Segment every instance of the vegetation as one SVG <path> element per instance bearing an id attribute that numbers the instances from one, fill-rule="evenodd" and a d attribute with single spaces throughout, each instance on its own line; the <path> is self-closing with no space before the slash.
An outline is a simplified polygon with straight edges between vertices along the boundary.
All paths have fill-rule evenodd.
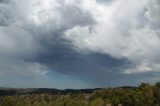
<path id="1" fill-rule="evenodd" d="M 61 93 L 53 94 L 46 93 L 30 94 L 26 94 L 7 96 L 0 96 L 0 106 L 110 106 L 110 104 L 113 106 L 160 106 L 160 83 L 156 83 L 155 85 L 151 85 L 146 83 L 142 83 L 139 87 L 133 88 L 129 87 L 113 88 L 104 89 L 98 90 L 93 91 L 95 92 L 89 93 L 83 93 L 79 92 L 62 94 Z"/>

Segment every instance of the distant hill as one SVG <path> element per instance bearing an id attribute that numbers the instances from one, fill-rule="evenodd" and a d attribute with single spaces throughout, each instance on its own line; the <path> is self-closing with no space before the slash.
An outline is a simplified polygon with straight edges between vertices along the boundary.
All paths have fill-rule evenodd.
<path id="1" fill-rule="evenodd" d="M 69 89 L 61 90 L 57 89 L 43 88 L 31 88 L 21 89 L 17 88 L 19 89 L 11 88 L 2 88 L 1 86 L 0 91 L 0 96 L 5 95 L 9 95 L 24 94 L 37 94 L 44 93 L 55 94 L 60 93 L 60 94 L 75 93 L 91 93 L 95 90 L 99 90 L 102 88 L 88 89 Z"/>

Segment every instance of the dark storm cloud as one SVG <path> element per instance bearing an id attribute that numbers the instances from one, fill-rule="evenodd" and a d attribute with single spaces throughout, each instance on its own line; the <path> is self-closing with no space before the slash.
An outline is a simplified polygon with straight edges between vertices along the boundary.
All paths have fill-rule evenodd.
<path id="1" fill-rule="evenodd" d="M 75 51 L 74 46 L 75 45 L 72 45 L 71 41 L 64 38 L 63 39 L 63 34 L 64 30 L 59 30 L 56 32 L 57 31 L 50 33 L 47 34 L 51 36 L 50 39 L 44 39 L 44 38 L 39 40 L 38 39 L 39 43 L 43 49 L 31 58 L 27 58 L 26 61 L 33 62 L 33 63 L 37 62 L 44 65 L 48 67 L 50 71 L 55 71 L 68 75 L 74 75 L 79 77 L 83 77 L 83 80 L 91 82 L 91 83 L 96 85 L 99 84 L 99 86 L 105 86 L 107 82 L 107 84 L 111 83 L 112 78 L 117 76 L 118 74 L 120 77 L 114 80 L 115 82 L 119 82 L 119 81 L 121 77 L 121 72 L 120 74 L 119 68 L 125 68 L 125 64 L 126 65 L 130 64 L 128 60 L 126 59 L 117 59 L 110 56 L 106 54 L 87 52 L 89 53 L 81 53 L 77 51 Z M 104 80 L 106 80 L 106 83 L 103 83 Z"/>
<path id="2" fill-rule="evenodd" d="M 125 67 L 126 64 L 131 64 L 125 59 L 117 59 L 113 58 L 108 55 L 104 54 L 94 53 L 83 54 L 76 52 L 78 51 L 73 50 L 71 45 L 60 41 L 54 45 L 50 46 L 46 46 L 46 50 L 48 50 L 41 53 L 42 54 L 37 54 L 36 57 L 33 58 L 27 61 L 29 61 L 35 62 L 35 61 L 45 65 L 46 66 L 52 71 L 56 71 L 67 75 L 75 75 L 84 78 L 81 80 L 92 82 L 92 84 L 98 84 L 101 86 L 105 86 L 106 84 L 111 84 L 112 81 L 110 80 L 115 77 L 114 81 L 118 83 L 122 76 L 119 70 L 120 68 Z M 119 76 L 119 78 L 116 77 Z M 105 82 L 107 82 L 106 83 L 102 83 Z"/>
<path id="3" fill-rule="evenodd" d="M 117 69 L 114 67 L 119 67 L 130 63 L 125 59 L 117 59 L 113 58 L 108 55 L 104 54 L 94 53 L 83 54 L 79 53 L 71 48 L 72 47 L 64 43 L 57 43 L 56 45 L 48 46 L 47 45 L 45 49 L 48 50 L 43 52 L 39 54 L 38 54 L 33 58 L 27 61 L 37 61 L 41 63 L 45 64 L 53 69 L 53 71 L 61 71 L 65 73 L 70 73 L 74 72 L 76 73 L 90 71 L 94 73 L 94 71 L 98 71 L 99 72 L 100 70 L 104 71 L 110 69 Z"/>

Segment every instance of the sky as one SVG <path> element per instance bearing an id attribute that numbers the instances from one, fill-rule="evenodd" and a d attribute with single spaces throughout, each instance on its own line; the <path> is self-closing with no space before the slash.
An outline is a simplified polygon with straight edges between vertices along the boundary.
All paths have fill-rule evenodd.
<path id="1" fill-rule="evenodd" d="M 75 89 L 80 88 L 88 88 L 111 87 L 131 85 L 134 86 L 139 84 L 142 82 L 146 82 L 153 83 L 160 80 L 160 4 L 160 0 L 0 0 L 0 87 L 31 88 L 56 88 L 60 89 L 73 88 Z"/>

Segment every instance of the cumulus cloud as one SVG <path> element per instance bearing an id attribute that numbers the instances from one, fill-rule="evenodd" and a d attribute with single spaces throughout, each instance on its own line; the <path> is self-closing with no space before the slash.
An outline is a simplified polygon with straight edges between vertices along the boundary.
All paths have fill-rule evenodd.
<path id="1" fill-rule="evenodd" d="M 96 18 L 98 24 L 92 28 L 93 32 L 94 33 L 90 33 L 87 29 L 88 28 L 76 27 L 67 31 L 66 34 L 68 38 L 74 41 L 74 45 L 78 46 L 79 48 L 84 50 L 88 49 L 95 52 L 105 53 L 108 54 L 113 57 L 118 58 L 126 58 L 130 61 L 132 65 L 128 65 L 131 66 L 127 69 L 123 69 L 126 70 L 130 73 L 135 72 L 141 72 L 142 70 L 146 71 L 150 68 L 144 68 L 142 69 L 141 65 L 145 64 L 149 64 L 149 67 L 151 64 L 150 70 L 155 71 L 159 71 L 154 66 L 156 63 L 158 66 L 159 62 L 157 61 L 159 57 L 157 53 L 159 52 L 159 48 L 158 45 L 160 44 L 159 33 L 159 25 L 157 25 L 159 22 L 159 13 L 158 15 L 160 5 L 158 0 L 149 1 L 145 0 L 135 1 L 125 0 L 117 0 L 112 4 L 108 6 L 104 6 L 98 5 L 96 10 L 97 10 L 99 14 Z M 131 67 L 132 71 L 128 71 L 130 70 Z M 154 27 L 156 24 L 156 28 Z"/>
<path id="2" fill-rule="evenodd" d="M 22 1 L 14 0 L 1 0 L 0 3 L 0 74 L 16 73 L 18 75 L 31 77 L 45 75 L 50 71 L 56 71 L 68 75 L 75 75 L 78 77 L 84 77 L 83 80 L 93 82 L 91 83 L 103 86 L 106 82 L 111 85 L 122 84 L 128 84 L 132 82 L 136 83 L 135 79 L 150 78 L 155 76 L 149 73 L 159 72 L 160 58 L 158 54 L 160 49 L 158 45 L 160 45 L 160 40 L 159 36 L 160 32 L 160 16 L 159 14 L 160 4 L 159 0 L 141 0 L 137 1 L 125 0 L 55 0 L 20 0 Z M 137 73 L 137 76 L 129 75 Z M 130 81 L 127 80 L 131 77 Z"/>

